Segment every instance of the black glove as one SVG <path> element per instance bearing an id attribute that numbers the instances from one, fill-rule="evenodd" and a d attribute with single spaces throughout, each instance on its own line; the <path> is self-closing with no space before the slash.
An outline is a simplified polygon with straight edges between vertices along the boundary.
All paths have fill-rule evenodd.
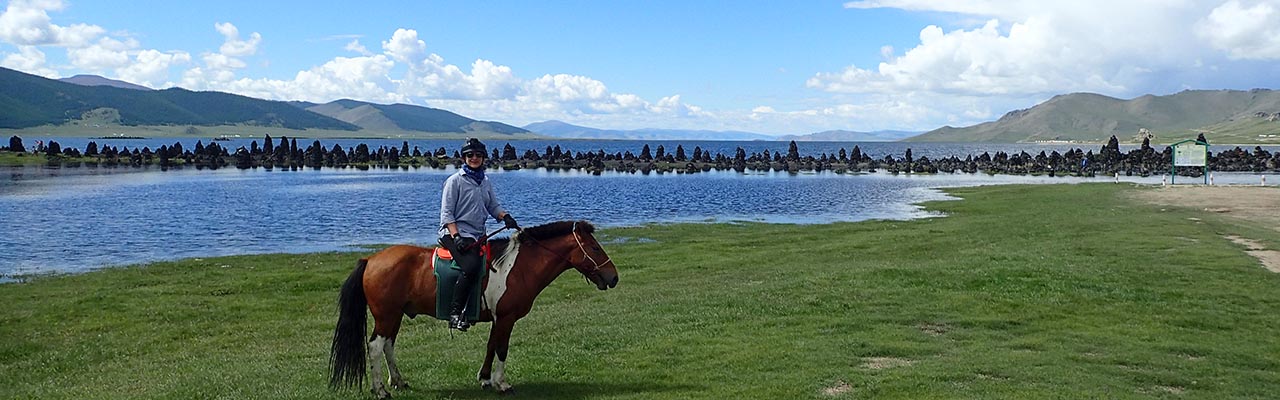
<path id="1" fill-rule="evenodd" d="M 505 224 L 505 228 L 519 229 L 520 228 L 516 220 L 510 214 L 506 214 L 502 220 Z"/>
<path id="2" fill-rule="evenodd" d="M 465 252 L 476 243 L 475 239 L 468 237 L 457 236 L 454 241 L 455 250 L 459 252 Z"/>

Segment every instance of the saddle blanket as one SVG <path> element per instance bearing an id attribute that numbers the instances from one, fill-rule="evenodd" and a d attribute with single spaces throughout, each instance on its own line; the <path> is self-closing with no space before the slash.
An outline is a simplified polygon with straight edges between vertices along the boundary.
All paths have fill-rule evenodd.
<path id="1" fill-rule="evenodd" d="M 461 268 L 453 259 L 448 250 L 442 247 L 437 247 L 432 258 L 434 274 L 437 284 L 435 318 L 442 320 L 449 320 L 449 309 L 453 299 L 456 283 L 461 274 Z M 489 243 L 484 243 L 481 252 L 486 267 L 481 270 L 480 277 L 475 282 L 463 312 L 463 316 L 470 322 L 478 321 L 481 308 L 481 288 L 487 276 L 489 263 L 491 260 Z"/>

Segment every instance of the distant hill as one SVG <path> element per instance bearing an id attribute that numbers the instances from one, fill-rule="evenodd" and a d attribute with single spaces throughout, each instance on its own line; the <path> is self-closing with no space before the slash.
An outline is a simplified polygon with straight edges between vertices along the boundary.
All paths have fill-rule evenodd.
<path id="1" fill-rule="evenodd" d="M 1157 142 L 1169 142 L 1194 137 L 1203 132 L 1212 143 L 1250 143 L 1269 140 L 1258 135 L 1280 134 L 1280 92 L 1264 89 L 1247 90 L 1191 90 L 1164 96 L 1145 95 L 1131 100 L 1122 100 L 1092 93 L 1076 93 L 1056 96 L 1029 109 L 1011 111 L 998 120 L 963 128 L 943 127 L 909 139 L 908 141 L 994 142 L 1076 141 L 1101 142 L 1114 135 L 1123 141 L 1135 141 L 1141 129 L 1152 134 Z"/>
<path id="2" fill-rule="evenodd" d="M 71 77 L 57 79 L 61 81 L 84 86 L 110 86 L 125 89 L 149 91 L 154 89 L 147 87 L 123 81 L 110 79 L 95 75 L 76 75 Z"/>
<path id="3" fill-rule="evenodd" d="M 404 104 L 381 105 L 353 100 L 343 99 L 324 104 L 318 104 L 302 102 L 291 102 L 295 106 L 316 113 L 337 119 L 369 130 L 380 131 L 413 131 L 439 133 L 480 133 L 510 135 L 530 132 L 526 130 L 499 122 L 474 120 L 445 110 Z"/>
<path id="4" fill-rule="evenodd" d="M 882 142 L 897 141 L 920 134 L 920 132 L 887 130 L 870 132 L 864 132 L 837 130 L 831 130 L 827 131 L 819 132 L 803 135 L 782 135 L 775 140 L 792 141 L 837 141 L 860 142 Z"/>
<path id="5" fill-rule="evenodd" d="M 552 120 L 525 125 L 524 129 L 546 136 L 565 138 L 598 139 L 643 140 L 778 140 L 777 137 L 757 133 L 736 131 L 687 130 L 665 129 L 607 130 L 574 125 L 559 121 Z"/>
<path id="6" fill-rule="evenodd" d="M 355 125 L 298 108 L 284 102 L 263 100 L 221 92 L 195 92 L 179 88 L 143 91 L 107 86 L 85 86 L 49 79 L 0 67 L 0 128 L 25 128 L 46 125 L 60 125 L 84 119 L 134 126 L 147 125 L 198 125 L 202 126 L 241 125 L 306 129 L 357 130 Z"/>

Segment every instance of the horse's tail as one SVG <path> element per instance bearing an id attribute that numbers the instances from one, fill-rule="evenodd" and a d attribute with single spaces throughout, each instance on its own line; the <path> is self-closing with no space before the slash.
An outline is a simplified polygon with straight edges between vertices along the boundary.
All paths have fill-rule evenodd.
<path id="1" fill-rule="evenodd" d="M 363 287 L 363 277 L 367 264 L 367 259 L 361 259 L 340 289 L 338 301 L 339 317 L 334 332 L 329 362 L 331 367 L 329 387 L 333 389 L 362 385 L 366 372 L 366 339 L 367 319 L 366 314 L 367 302 Z"/>

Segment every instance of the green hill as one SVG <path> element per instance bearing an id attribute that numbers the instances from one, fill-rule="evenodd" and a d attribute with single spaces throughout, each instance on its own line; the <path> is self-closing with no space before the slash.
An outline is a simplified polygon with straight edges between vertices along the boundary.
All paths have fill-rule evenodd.
<path id="1" fill-rule="evenodd" d="M 1008 143 L 1054 141 L 1101 142 L 1113 135 L 1124 141 L 1138 141 L 1140 131 L 1144 130 L 1154 136 L 1153 141 L 1167 143 L 1194 137 L 1203 132 L 1212 143 L 1280 143 L 1280 92 L 1264 89 L 1246 91 L 1226 90 L 1206 90 L 1186 91 L 1164 96 L 1145 95 L 1127 101 L 1091 93 L 1077 93 L 1057 96 L 1029 109 L 1011 111 L 998 120 L 961 128 L 946 126 L 906 140 L 909 141 L 984 142 L 1004 142 Z"/>
<path id="2" fill-rule="evenodd" d="M 365 129 L 379 131 L 410 131 L 440 133 L 481 133 L 505 135 L 528 134 L 528 130 L 497 122 L 475 120 L 446 110 L 403 104 L 394 104 L 388 105 L 368 103 L 354 100 L 343 99 L 324 104 L 298 102 L 292 103 L 307 110 L 347 122 Z"/>
<path id="3" fill-rule="evenodd" d="M 202 126 L 243 125 L 297 129 L 322 129 L 351 131 L 359 129 L 356 125 L 300 109 L 285 102 L 263 100 L 220 92 L 195 92 L 178 88 L 155 91 L 143 91 L 104 86 L 85 86 L 53 80 L 0 67 L 0 128 L 20 129 L 45 125 L 63 125 L 77 120 L 109 117 L 109 122 L 129 126 L 164 125 L 197 125 Z"/>

